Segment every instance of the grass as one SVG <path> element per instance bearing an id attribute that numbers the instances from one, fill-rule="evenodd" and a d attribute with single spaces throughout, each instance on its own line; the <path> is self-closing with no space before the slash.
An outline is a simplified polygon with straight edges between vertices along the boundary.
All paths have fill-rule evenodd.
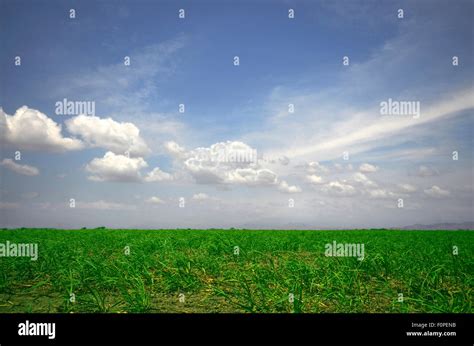
<path id="1" fill-rule="evenodd" d="M 13 230 L 0 230 L 0 243 L 38 243 L 39 254 L 37 262 L 25 257 L 0 257 L 0 312 L 104 312 L 119 313 L 168 312 L 175 313 L 212 312 L 285 313 L 361 312 L 473 312 L 474 231 L 408 231 L 386 230 L 312 231 L 192 230 L 121 230 L 99 229 L 86 230 L 17 229 Z M 366 256 L 362 262 L 353 257 L 325 257 L 325 244 L 335 241 L 339 243 L 364 243 Z M 453 255 L 453 246 L 459 247 L 459 255 Z M 403 293 L 403 302 L 398 301 L 399 293 Z M 131 254 L 124 254 L 128 245 Z M 178 298 L 184 293 L 184 302 Z M 240 250 L 235 254 L 236 245 Z"/>

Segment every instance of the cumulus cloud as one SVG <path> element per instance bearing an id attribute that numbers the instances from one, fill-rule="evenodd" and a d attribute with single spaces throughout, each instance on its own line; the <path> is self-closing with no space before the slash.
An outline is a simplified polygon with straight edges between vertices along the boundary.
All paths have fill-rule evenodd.
<path id="1" fill-rule="evenodd" d="M 439 173 L 435 168 L 429 167 L 423 165 L 418 168 L 418 173 L 417 171 L 418 176 L 422 177 L 426 177 L 435 176 L 439 174 Z"/>
<path id="2" fill-rule="evenodd" d="M 230 184 L 254 186 L 261 185 L 276 185 L 278 182 L 277 174 L 267 168 L 262 167 L 258 161 L 256 150 L 242 142 L 237 141 L 218 142 L 208 147 L 200 147 L 190 151 L 186 151 L 176 143 L 172 142 L 168 142 L 166 146 L 168 150 L 176 159 L 181 160 L 185 171 L 189 173 L 195 180 L 199 184 Z"/>
<path id="3" fill-rule="evenodd" d="M 157 196 L 153 196 L 149 198 L 146 202 L 152 204 L 164 204 L 164 201 L 158 197 Z"/>
<path id="4" fill-rule="evenodd" d="M 431 197 L 438 198 L 445 197 L 450 195 L 450 192 L 447 190 L 445 190 L 435 185 L 428 189 L 424 189 L 424 193 Z"/>
<path id="5" fill-rule="evenodd" d="M 58 152 L 62 152 L 82 149 L 84 145 L 81 141 L 75 138 L 71 138 L 63 137 L 61 126 L 40 111 L 23 106 L 18 109 L 13 116 L 6 114 L 0 107 L 0 140 L 19 149 Z"/>
<path id="6" fill-rule="evenodd" d="M 16 163 L 11 159 L 4 159 L 4 160 L 0 162 L 0 165 L 6 168 L 19 174 L 30 176 L 34 176 L 39 175 L 39 171 L 38 168 L 32 166 L 26 165 L 21 165 Z"/>
<path id="7" fill-rule="evenodd" d="M 186 157 L 186 152 L 184 148 L 182 147 L 177 143 L 173 141 L 169 141 L 164 144 L 165 149 L 174 157 L 182 158 Z"/>
<path id="8" fill-rule="evenodd" d="M 377 185 L 376 183 L 371 180 L 365 175 L 363 173 L 357 172 L 353 174 L 353 177 L 354 181 L 366 187 L 376 187 Z"/>
<path id="9" fill-rule="evenodd" d="M 144 181 L 149 182 L 169 181 L 173 179 L 173 176 L 170 174 L 162 171 L 160 168 L 156 167 L 150 172 L 145 176 Z"/>
<path id="10" fill-rule="evenodd" d="M 414 186 L 410 184 L 398 184 L 399 189 L 405 192 L 409 193 L 417 191 L 417 188 Z"/>
<path id="11" fill-rule="evenodd" d="M 290 159 L 286 156 L 283 156 L 278 159 L 281 165 L 282 164 L 283 166 L 287 166 L 290 162 Z"/>
<path id="12" fill-rule="evenodd" d="M 374 165 L 372 165 L 368 163 L 363 163 L 365 164 L 360 165 L 359 170 L 360 172 L 365 173 L 372 173 L 378 171 L 378 167 Z"/>
<path id="13" fill-rule="evenodd" d="M 139 157 L 134 158 L 129 156 L 116 154 L 109 151 L 101 158 L 95 158 L 86 165 L 86 171 L 92 174 L 89 177 L 90 180 L 104 182 L 104 181 L 117 182 L 154 182 L 170 180 L 173 178 L 171 174 L 161 171 L 161 169 L 157 167 L 143 176 L 141 170 L 149 166 L 143 158 Z"/>
<path id="14" fill-rule="evenodd" d="M 342 196 L 351 196 L 355 194 L 356 194 L 356 189 L 351 185 L 344 182 L 333 181 L 329 183 L 324 185 L 323 184 L 322 191 L 324 192 L 331 195 Z"/>
<path id="15" fill-rule="evenodd" d="M 91 162 L 87 164 L 86 169 L 88 172 L 92 174 L 88 179 L 95 181 L 105 181 L 128 182 L 137 182 L 141 181 L 140 169 L 149 166 L 143 158 L 131 158 L 127 156 L 114 154 L 115 153 L 108 151 L 103 158 L 94 158 Z"/>
<path id="16" fill-rule="evenodd" d="M 298 186 L 293 185 L 289 185 L 285 180 L 281 181 L 278 187 L 278 188 L 281 192 L 288 193 L 298 193 L 302 191 L 302 189 Z"/>
<path id="17" fill-rule="evenodd" d="M 98 147 L 103 148 L 118 154 L 125 154 L 127 151 L 130 155 L 137 156 L 142 156 L 148 154 L 150 150 L 143 139 L 140 135 L 140 131 L 133 123 L 125 122 L 118 122 L 110 118 L 100 118 L 96 116 L 79 115 L 66 121 L 67 128 L 70 133 L 80 137 L 91 147 Z"/>
<path id="18" fill-rule="evenodd" d="M 196 193 L 198 194 L 194 194 L 192 197 L 193 200 L 206 200 L 210 198 L 207 194 L 203 193 Z"/>
<path id="19" fill-rule="evenodd" d="M 313 175 L 309 175 L 306 177 L 308 181 L 312 184 L 322 184 L 323 182 L 323 180 L 321 176 L 319 176 L 312 174 Z"/>
<path id="20" fill-rule="evenodd" d="M 132 210 L 136 209 L 136 206 L 128 204 L 125 204 L 105 201 L 103 200 L 98 200 L 100 201 L 86 202 L 78 202 L 76 206 L 77 208 L 82 209 L 108 210 Z"/>
<path id="21" fill-rule="evenodd" d="M 221 184 L 255 186 L 276 186 L 279 191 L 286 193 L 298 193 L 302 191 L 301 187 L 294 185 L 290 185 L 284 180 L 280 180 L 276 173 L 262 165 L 262 160 L 258 160 L 256 150 L 242 142 L 237 141 L 218 142 L 208 147 L 200 147 L 193 150 L 187 151 L 175 142 L 168 142 L 164 145 L 168 151 L 177 161 L 181 161 L 182 166 L 186 172 L 190 174 L 198 184 Z M 317 163 L 307 164 L 307 168 L 318 169 L 325 169 Z M 289 161 L 283 158 L 278 162 L 284 166 L 288 165 Z"/>
<path id="22" fill-rule="evenodd" d="M 150 150 L 140 135 L 140 131 L 134 124 L 127 122 L 118 122 L 110 118 L 103 119 L 96 116 L 79 115 L 68 119 L 65 123 L 68 131 L 75 137 L 71 138 L 63 137 L 62 127 L 49 117 L 37 110 L 23 106 L 17 110 L 13 116 L 6 114 L 0 107 L 0 127 L 1 141 L 14 146 L 19 149 L 55 152 L 62 152 L 82 149 L 86 147 L 99 147 L 118 154 L 128 154 L 134 156 L 142 156 L 148 154 Z"/>
<path id="23" fill-rule="evenodd" d="M 314 162 L 309 162 L 306 166 L 308 173 L 328 173 L 329 171 L 329 169 L 318 162 L 316 161 L 312 161 Z"/>
<path id="24" fill-rule="evenodd" d="M 201 192 L 193 194 L 193 195 L 191 199 L 199 203 L 206 201 L 210 202 L 214 202 L 221 201 L 220 198 L 208 195 L 208 194 Z"/>
<path id="25" fill-rule="evenodd" d="M 225 173 L 225 181 L 232 184 L 255 185 L 272 185 L 277 183 L 277 175 L 272 171 L 268 169 L 257 169 L 251 167 L 247 168 L 239 168 Z"/>
<path id="26" fill-rule="evenodd" d="M 384 189 L 376 189 L 368 191 L 368 193 L 371 198 L 378 199 L 392 198 L 396 196 L 393 192 L 388 191 Z"/>

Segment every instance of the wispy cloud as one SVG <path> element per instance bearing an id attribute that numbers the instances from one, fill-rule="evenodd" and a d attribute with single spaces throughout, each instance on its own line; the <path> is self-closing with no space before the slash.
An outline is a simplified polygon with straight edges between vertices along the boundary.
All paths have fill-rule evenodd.
<path id="1" fill-rule="evenodd" d="M 28 176 L 32 176 L 39 175 L 39 169 L 35 167 L 28 165 L 25 164 L 23 165 L 16 163 L 11 159 L 4 159 L 0 162 L 0 166 L 6 167 L 8 169 L 19 174 Z"/>

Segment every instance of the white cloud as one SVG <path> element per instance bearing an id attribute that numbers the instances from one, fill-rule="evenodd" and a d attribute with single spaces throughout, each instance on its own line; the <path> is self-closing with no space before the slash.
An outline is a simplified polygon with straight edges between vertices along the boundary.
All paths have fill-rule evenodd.
<path id="1" fill-rule="evenodd" d="M 376 183 L 371 180 L 365 175 L 363 173 L 357 172 L 353 174 L 353 177 L 354 181 L 366 187 L 376 187 L 377 185 Z"/>
<path id="2" fill-rule="evenodd" d="M 119 155 L 109 151 L 101 158 L 95 158 L 86 165 L 86 171 L 90 173 L 89 179 L 94 181 L 129 182 L 155 182 L 172 180 L 173 178 L 171 174 L 164 172 L 158 167 L 149 172 L 143 177 L 141 171 L 144 168 L 148 167 L 147 161 L 140 157 L 135 158 L 124 155 Z"/>
<path id="3" fill-rule="evenodd" d="M 278 187 L 278 188 L 281 192 L 290 193 L 300 193 L 302 190 L 299 186 L 293 185 L 290 186 L 285 180 L 281 181 Z"/>
<path id="4" fill-rule="evenodd" d="M 373 153 L 365 157 L 371 160 L 375 161 L 380 160 L 389 160 L 393 161 L 400 160 L 407 160 L 415 162 L 419 162 L 425 160 L 429 157 L 437 154 L 438 150 L 434 148 L 430 147 L 421 148 L 417 147 L 416 148 L 410 149 L 401 150 L 400 148 L 392 148 L 392 150 L 385 150 L 381 152 Z"/>
<path id="5" fill-rule="evenodd" d="M 26 165 L 21 165 L 16 163 L 11 159 L 4 159 L 4 160 L 0 162 L 0 165 L 6 167 L 6 168 L 19 174 L 30 176 L 34 176 L 39 175 L 39 171 L 38 168 L 32 166 Z"/>
<path id="6" fill-rule="evenodd" d="M 141 112 L 148 108 L 150 98 L 155 97 L 158 90 L 158 85 L 162 83 L 163 77 L 168 76 L 175 70 L 176 63 L 175 52 L 184 47 L 186 39 L 182 34 L 169 40 L 146 46 L 130 51 L 131 67 L 124 66 L 122 61 L 109 65 L 102 65 L 92 69 L 87 67 L 75 71 L 66 77 L 68 82 L 62 83 L 55 89 L 50 92 L 58 97 L 65 95 L 72 95 L 79 94 L 86 99 L 99 100 L 110 109 L 116 112 Z"/>
<path id="7" fill-rule="evenodd" d="M 410 130 L 423 131 L 429 123 L 448 119 L 457 115 L 465 110 L 474 108 L 473 88 L 458 91 L 435 103 L 425 106 L 422 115 L 417 119 L 412 119 L 388 117 L 373 117 L 373 109 L 356 112 L 352 109 L 346 109 L 339 113 L 339 121 L 326 124 L 329 128 L 324 127 L 324 132 L 317 135 L 313 131 L 308 134 L 303 133 L 304 130 L 314 129 L 317 123 L 305 123 L 303 128 L 298 128 L 294 131 L 300 131 L 302 137 L 306 135 L 307 140 L 301 139 L 289 147 L 270 152 L 274 156 L 285 155 L 292 159 L 318 156 L 325 160 L 337 158 L 344 151 L 351 147 L 351 154 L 368 151 L 380 147 L 380 139 L 392 138 Z M 288 123 L 282 128 L 278 128 L 272 132 L 280 134 L 289 132 Z M 319 126 L 315 129 L 323 127 Z"/>
<path id="8" fill-rule="evenodd" d="M 375 199 L 379 199 L 392 198 L 396 196 L 393 192 L 388 191 L 384 189 L 373 189 L 375 190 L 371 190 L 368 192 L 370 197 Z"/>
<path id="9" fill-rule="evenodd" d="M 320 164 L 319 162 L 313 161 L 314 162 L 309 162 L 307 165 L 307 169 L 308 173 L 328 173 L 329 171 L 330 170 L 326 167 Z"/>
<path id="10" fill-rule="evenodd" d="M 156 167 L 151 172 L 147 173 L 146 178 L 145 176 L 144 181 L 149 182 L 169 181 L 173 179 L 173 176 L 170 174 L 162 171 L 160 168 Z"/>
<path id="11" fill-rule="evenodd" d="M 225 172 L 225 181 L 232 184 L 255 185 L 272 185 L 277 183 L 277 175 L 272 171 L 268 169 L 242 168 L 237 169 Z"/>
<path id="12" fill-rule="evenodd" d="M 113 202 L 109 202 L 102 200 L 98 200 L 100 201 L 88 202 L 78 202 L 76 205 L 77 208 L 82 209 L 86 209 L 107 210 L 132 210 L 136 209 L 136 206 L 128 204 L 117 203 Z"/>
<path id="13" fill-rule="evenodd" d="M 283 156 L 278 159 L 281 165 L 282 164 L 284 166 L 288 165 L 290 163 L 290 159 L 286 156 Z"/>
<path id="14" fill-rule="evenodd" d="M 445 190 L 435 185 L 428 189 L 426 189 L 424 190 L 425 194 L 426 194 L 431 197 L 438 198 L 445 197 L 450 195 L 450 192 L 447 190 Z"/>
<path id="15" fill-rule="evenodd" d="M 91 147 L 100 147 L 111 151 L 117 154 L 125 154 L 127 151 L 130 155 L 141 156 L 148 154 L 150 150 L 143 139 L 140 136 L 140 130 L 133 124 L 129 122 L 117 122 L 110 118 L 103 119 L 96 116 L 79 115 L 66 121 L 66 125 L 69 132 L 80 137 Z"/>
<path id="16" fill-rule="evenodd" d="M 181 158 L 182 158 L 186 157 L 186 153 L 185 149 L 175 142 L 173 141 L 169 141 L 164 144 L 165 149 L 174 157 Z"/>
<path id="17" fill-rule="evenodd" d="M 195 201 L 200 202 L 206 201 L 213 202 L 221 201 L 221 199 L 217 197 L 211 196 L 205 193 L 201 192 L 199 193 L 193 194 L 192 198 L 191 199 Z"/>
<path id="18" fill-rule="evenodd" d="M 13 116 L 7 115 L 0 107 L 0 135 L 1 141 L 13 146 L 18 149 L 44 151 L 57 152 L 63 152 L 71 150 L 78 150 L 83 148 L 83 144 L 80 140 L 73 138 L 69 138 L 63 137 L 61 130 L 61 126 L 44 114 L 35 109 L 31 109 L 26 106 L 18 108 Z"/>
<path id="19" fill-rule="evenodd" d="M 164 201 L 158 197 L 157 196 L 153 196 L 149 198 L 146 202 L 152 204 L 164 204 Z"/>
<path id="20" fill-rule="evenodd" d="M 426 177 L 435 176 L 439 174 L 439 173 L 435 168 L 424 166 L 423 165 L 418 168 L 418 173 L 417 171 L 418 176 L 422 177 Z"/>
<path id="21" fill-rule="evenodd" d="M 308 181 L 312 184 L 322 184 L 323 182 L 323 180 L 321 176 L 319 176 L 312 174 L 313 175 L 309 175 L 306 177 Z"/>
<path id="22" fill-rule="evenodd" d="M 105 154 L 103 158 L 94 158 L 91 162 L 87 164 L 86 169 L 88 172 L 92 174 L 88 179 L 95 181 L 105 181 L 128 182 L 137 182 L 141 181 L 140 170 L 148 166 L 148 165 L 143 158 L 131 158 L 124 155 L 117 155 L 110 151 Z"/>
<path id="23" fill-rule="evenodd" d="M 356 189 L 351 185 L 344 182 L 333 181 L 329 183 L 324 185 L 323 184 L 322 190 L 323 192 L 339 196 L 351 196 L 355 194 L 356 193 Z"/>
<path id="24" fill-rule="evenodd" d="M 253 186 L 262 185 L 276 185 L 278 182 L 277 174 L 271 170 L 263 167 L 257 161 L 257 157 L 256 150 L 242 142 L 236 141 L 218 142 L 208 147 L 200 147 L 185 153 L 182 148 L 175 143 L 168 143 L 167 147 L 170 152 L 175 153 L 175 158 L 184 160 L 183 164 L 184 168 L 195 180 L 198 184 L 236 184 Z"/>
<path id="25" fill-rule="evenodd" d="M 413 192 L 417 191 L 417 188 L 414 186 L 410 184 L 398 184 L 398 187 L 404 192 L 410 193 Z"/>
<path id="26" fill-rule="evenodd" d="M 192 197 L 193 200 L 206 200 L 210 198 L 207 194 L 203 193 L 196 193 L 198 194 L 194 194 Z"/>
<path id="27" fill-rule="evenodd" d="M 370 173 L 378 171 L 378 167 L 374 165 L 372 165 L 368 163 L 363 163 L 365 164 L 360 165 L 359 170 L 360 172 L 365 173 Z"/>

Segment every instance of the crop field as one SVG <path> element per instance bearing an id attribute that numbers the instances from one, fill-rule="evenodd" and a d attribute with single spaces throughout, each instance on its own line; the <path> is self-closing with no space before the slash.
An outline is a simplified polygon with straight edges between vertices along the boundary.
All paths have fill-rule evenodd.
<path id="1" fill-rule="evenodd" d="M 473 312 L 474 231 L 409 231 L 387 230 L 313 231 L 193 230 L 116 230 L 100 228 L 75 230 L 39 229 L 0 230 L 0 244 L 37 244 L 37 259 L 3 255 L 0 259 L 0 312 L 51 312 L 56 313 L 91 312 L 129 313 L 241 313 L 406 312 Z M 326 247 L 334 242 L 341 244 L 364 244 L 364 256 L 327 256 Z"/>

